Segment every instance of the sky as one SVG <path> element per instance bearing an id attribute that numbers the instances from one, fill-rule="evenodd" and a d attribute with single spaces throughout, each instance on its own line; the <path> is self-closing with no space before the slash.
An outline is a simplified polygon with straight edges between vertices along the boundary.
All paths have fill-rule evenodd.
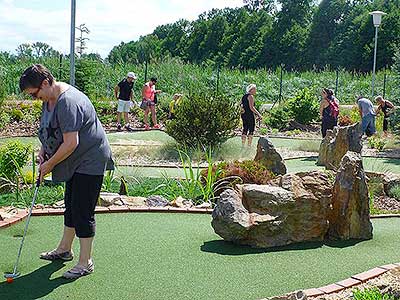
<path id="1" fill-rule="evenodd" d="M 238 7 L 243 6 L 243 0 L 128 0 L 76 0 L 76 26 L 83 23 L 90 31 L 86 53 L 98 53 L 104 58 L 108 55 L 112 48 L 122 42 L 127 42 L 138 39 L 142 35 L 146 35 L 152 33 L 156 26 L 175 22 L 180 19 L 194 20 L 203 12 L 213 8 Z M 70 41 L 71 0 L 0 0 L 0 51 L 15 53 L 15 49 L 22 43 L 44 42 L 64 54 L 69 53 Z"/>

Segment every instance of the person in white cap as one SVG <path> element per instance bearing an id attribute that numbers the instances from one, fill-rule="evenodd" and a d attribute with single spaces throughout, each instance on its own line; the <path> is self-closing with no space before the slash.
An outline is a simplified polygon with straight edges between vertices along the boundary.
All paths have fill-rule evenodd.
<path id="1" fill-rule="evenodd" d="M 137 78 L 134 72 L 128 72 L 127 77 L 125 78 L 115 86 L 114 91 L 115 96 L 118 101 L 117 116 L 117 131 L 121 131 L 122 128 L 121 123 L 121 113 L 123 113 L 125 123 L 125 127 L 127 131 L 132 131 L 129 122 L 128 113 L 129 113 L 133 96 L 133 91 L 134 81 Z"/>

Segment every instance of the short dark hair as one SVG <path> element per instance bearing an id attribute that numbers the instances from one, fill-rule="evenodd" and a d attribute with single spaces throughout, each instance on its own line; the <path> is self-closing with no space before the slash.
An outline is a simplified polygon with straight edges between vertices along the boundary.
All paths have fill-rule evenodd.
<path id="1" fill-rule="evenodd" d="M 151 77 L 150 80 L 151 81 L 156 83 L 157 82 L 157 78 L 155 77 Z"/>
<path id="2" fill-rule="evenodd" d="M 334 95 L 334 91 L 333 90 L 328 88 L 325 88 L 323 89 L 325 93 L 329 96 L 333 96 Z"/>
<path id="3" fill-rule="evenodd" d="M 50 85 L 52 85 L 54 81 L 54 78 L 50 71 L 44 66 L 40 64 L 34 64 L 26 69 L 23 73 L 20 78 L 19 85 L 21 91 L 23 91 L 27 89 L 28 88 L 39 88 L 42 82 L 47 79 Z"/>

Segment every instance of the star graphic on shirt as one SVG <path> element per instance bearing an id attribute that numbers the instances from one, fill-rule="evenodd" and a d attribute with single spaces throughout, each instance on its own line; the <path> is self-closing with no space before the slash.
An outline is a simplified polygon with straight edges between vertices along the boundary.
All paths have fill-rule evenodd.
<path id="1" fill-rule="evenodd" d="M 56 131 L 57 133 L 57 128 L 55 128 L 47 127 L 46 129 L 47 133 L 47 137 L 50 138 L 55 138 L 53 139 L 57 140 Z"/>

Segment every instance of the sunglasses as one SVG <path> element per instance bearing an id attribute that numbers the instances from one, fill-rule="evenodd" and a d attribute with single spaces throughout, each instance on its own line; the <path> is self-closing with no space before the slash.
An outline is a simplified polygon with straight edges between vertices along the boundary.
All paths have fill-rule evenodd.
<path id="1" fill-rule="evenodd" d="M 39 91 L 43 88 L 41 87 L 44 80 L 44 78 L 37 89 L 37 91 L 33 93 L 29 93 L 30 96 L 34 99 L 38 98 L 38 95 Z"/>
<path id="2" fill-rule="evenodd" d="M 29 93 L 30 96 L 34 99 L 36 99 L 38 96 L 38 94 L 41 89 L 41 87 L 39 87 L 36 92 L 32 93 Z"/>

